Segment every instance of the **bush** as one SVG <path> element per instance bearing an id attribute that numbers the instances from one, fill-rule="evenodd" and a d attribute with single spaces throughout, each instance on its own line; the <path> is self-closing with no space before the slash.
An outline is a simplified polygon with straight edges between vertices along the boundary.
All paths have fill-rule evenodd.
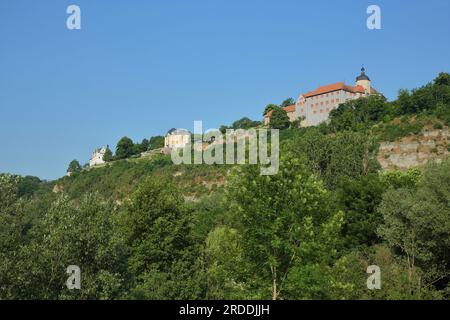
<path id="1" fill-rule="evenodd" d="M 415 119 L 405 120 L 406 117 L 402 118 L 400 123 L 393 122 L 382 125 L 377 126 L 373 128 L 373 133 L 378 136 L 381 141 L 394 141 L 400 138 L 411 135 L 416 135 L 420 134 L 425 124 L 424 119 Z"/>

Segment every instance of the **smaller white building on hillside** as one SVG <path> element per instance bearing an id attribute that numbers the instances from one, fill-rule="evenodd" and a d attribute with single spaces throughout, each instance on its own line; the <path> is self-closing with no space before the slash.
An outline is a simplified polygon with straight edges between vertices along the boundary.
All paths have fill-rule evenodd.
<path id="1" fill-rule="evenodd" d="M 89 162 L 89 166 L 92 167 L 103 164 L 106 162 L 103 159 L 104 156 L 106 152 L 106 147 L 102 147 L 95 150 L 92 154 L 91 158 Z"/>
<path id="2" fill-rule="evenodd" d="M 190 141 L 191 139 L 191 134 L 188 130 L 182 129 L 172 129 L 170 130 L 169 130 L 165 137 L 165 148 L 174 149 L 184 148 Z"/>

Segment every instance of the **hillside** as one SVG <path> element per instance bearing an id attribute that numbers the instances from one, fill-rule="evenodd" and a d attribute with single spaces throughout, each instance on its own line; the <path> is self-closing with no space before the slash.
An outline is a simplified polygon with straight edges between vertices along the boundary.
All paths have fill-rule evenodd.
<path id="1" fill-rule="evenodd" d="M 170 156 L 160 155 L 155 155 L 154 157 L 148 158 L 125 160 L 119 160 L 103 166 L 83 171 L 69 177 L 64 177 L 51 183 L 53 186 L 53 191 L 57 193 L 66 193 L 75 198 L 81 196 L 87 192 L 97 192 L 106 197 L 110 197 L 116 200 L 122 200 L 128 198 L 136 186 L 140 182 L 150 176 L 156 180 L 168 178 L 174 182 L 187 198 L 192 197 L 196 198 L 208 194 L 224 184 L 224 178 L 228 170 L 227 166 L 182 165 L 178 166 L 173 165 Z"/>
<path id="2" fill-rule="evenodd" d="M 208 195 L 224 186 L 227 175 L 233 166 L 217 165 L 212 166 L 206 165 L 183 165 L 177 166 L 172 164 L 170 157 L 157 154 L 150 158 L 124 160 L 116 161 L 106 165 L 84 171 L 71 177 L 64 177 L 52 182 L 54 192 L 58 193 L 63 192 L 68 194 L 72 197 L 79 197 L 86 192 L 98 192 L 104 196 L 119 200 L 126 199 L 138 183 L 150 175 L 156 180 L 167 176 L 178 186 L 187 200 L 194 200 Z M 399 137 L 391 141 L 386 141 L 385 132 L 379 132 L 380 128 L 376 129 L 379 141 L 377 158 L 382 170 L 405 170 L 422 167 L 431 161 L 442 161 L 450 155 L 449 146 L 449 130 L 447 126 L 440 129 L 434 129 L 433 120 L 429 120 L 428 124 L 423 127 L 419 133 L 412 132 L 403 137 Z M 296 143 L 297 137 L 282 139 L 282 143 Z M 289 132 L 290 135 L 301 135 L 301 130 L 294 129 L 295 133 Z M 392 123 L 398 123 L 397 119 Z"/>
<path id="3" fill-rule="evenodd" d="M 157 154 L 150 157 L 121 159 L 50 182 L 41 181 L 36 178 L 0 174 L 0 299 L 318 299 L 448 299 L 450 290 L 450 169 L 449 146 L 450 104 L 450 74 L 441 74 L 431 83 L 411 91 L 402 91 L 396 101 L 389 102 L 382 97 L 371 97 L 347 102 L 331 112 L 329 122 L 310 128 L 291 127 L 280 132 L 280 167 L 277 175 L 261 176 L 258 165 L 173 165 L 170 156 Z M 83 289 L 75 292 L 65 289 L 66 267 L 78 264 L 83 274 Z M 379 265 L 383 276 L 383 290 L 368 290 L 366 285 L 368 265 Z"/>

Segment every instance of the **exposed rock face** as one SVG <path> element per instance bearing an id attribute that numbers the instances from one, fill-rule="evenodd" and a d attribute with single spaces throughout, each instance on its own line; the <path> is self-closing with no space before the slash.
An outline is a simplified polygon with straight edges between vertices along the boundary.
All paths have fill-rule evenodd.
<path id="1" fill-rule="evenodd" d="M 63 190 L 62 189 L 58 184 L 55 184 L 52 190 L 54 194 L 55 193 L 59 193 Z"/>
<path id="2" fill-rule="evenodd" d="M 384 170 L 389 170 L 398 169 L 403 170 L 424 165 L 431 160 L 438 162 L 440 162 L 450 155 L 449 149 L 450 135 L 449 128 L 445 128 L 441 130 L 433 129 L 429 127 L 425 127 L 421 134 L 422 135 L 405 137 L 395 142 L 382 142 L 379 149 L 378 160 Z"/>

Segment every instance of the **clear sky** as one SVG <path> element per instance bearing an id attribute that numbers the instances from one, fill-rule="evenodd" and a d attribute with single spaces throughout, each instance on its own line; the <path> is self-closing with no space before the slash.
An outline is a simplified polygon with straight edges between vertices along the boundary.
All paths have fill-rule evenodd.
<path id="1" fill-rule="evenodd" d="M 155 135 L 163 135 L 172 127 L 192 129 L 194 120 L 203 120 L 205 128 L 215 128 L 246 116 L 260 121 L 265 104 L 276 103 L 326 84 L 342 81 L 353 84 L 363 63 L 374 87 L 393 100 L 399 88 L 414 88 L 432 80 L 440 71 L 450 72 L 450 0 L 411 1 L 399 0 L 324 0 L 320 1 L 280 0 L 157 0 L 110 0 L 0 0 L 0 171 L 51 179 L 64 175 L 69 162 L 74 158 L 85 164 L 95 148 L 108 144 L 113 148 L 120 137 L 127 135 L 135 141 Z M 366 8 L 371 4 L 380 5 L 382 13 L 382 30 L 367 30 L 366 25 Z M 81 7 L 82 30 L 66 29 L 67 8 L 71 3 Z"/>

